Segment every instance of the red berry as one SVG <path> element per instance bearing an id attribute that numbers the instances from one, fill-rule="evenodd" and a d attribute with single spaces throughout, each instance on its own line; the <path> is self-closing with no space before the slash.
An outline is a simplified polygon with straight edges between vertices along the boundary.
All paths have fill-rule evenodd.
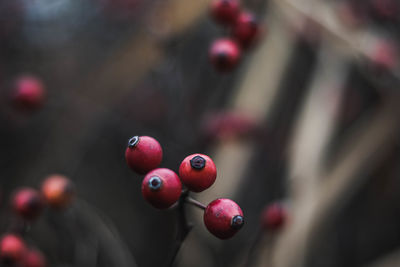
<path id="1" fill-rule="evenodd" d="M 75 193 L 75 189 L 73 183 L 66 177 L 62 175 L 54 174 L 45 179 L 45 180 L 42 184 L 41 190 L 44 197 L 46 201 L 50 207 L 60 209 L 65 208 L 70 204 L 74 197 Z"/>
<path id="2" fill-rule="evenodd" d="M 158 141 L 151 137 L 147 136 L 135 136 L 128 140 L 128 146 L 125 152 L 125 158 L 127 163 L 130 168 L 140 174 L 144 174 L 158 167 L 162 160 L 162 149 Z"/>
<path id="3" fill-rule="evenodd" d="M 148 173 L 145 177 L 142 183 L 142 195 L 150 204 L 156 208 L 160 209 L 164 209 L 168 208 L 174 204 L 179 199 L 181 194 L 182 186 L 181 182 L 177 174 L 171 170 L 166 168 L 158 168 Z"/>
<path id="4" fill-rule="evenodd" d="M 221 24 L 226 25 L 233 25 L 238 15 L 240 10 L 240 6 L 239 1 L 235 0 L 212 0 L 210 8 L 211 14 L 215 21 Z"/>
<path id="5" fill-rule="evenodd" d="M 373 48 L 371 55 L 369 56 L 372 64 L 373 65 L 372 67 L 378 71 L 385 71 L 394 69 L 397 66 L 398 62 L 398 52 L 395 46 L 391 41 L 381 40 L 377 42 L 377 43 Z"/>
<path id="6" fill-rule="evenodd" d="M 204 222 L 207 228 L 212 234 L 221 239 L 226 239 L 230 238 L 236 234 L 242 227 L 244 223 L 243 213 L 240 207 L 233 201 L 229 199 L 216 199 L 209 204 L 206 208 L 204 214 Z"/>
<path id="7" fill-rule="evenodd" d="M 209 55 L 211 62 L 217 70 L 222 71 L 230 71 L 236 66 L 239 61 L 241 56 L 241 52 L 239 47 L 236 42 L 230 39 L 222 38 L 223 39 L 218 39 L 213 42 L 211 46 L 209 51 Z"/>
<path id="8" fill-rule="evenodd" d="M 249 12 L 245 11 L 241 12 L 236 21 L 235 25 L 233 29 L 233 36 L 238 43 L 244 48 L 246 48 L 250 46 L 255 43 L 260 34 L 260 26 L 257 20 L 253 14 Z"/>
<path id="9" fill-rule="evenodd" d="M 273 203 L 265 208 L 262 214 L 262 227 L 267 230 L 276 230 L 281 229 L 284 225 L 287 219 L 287 212 L 283 205 L 279 203 Z"/>
<path id="10" fill-rule="evenodd" d="M 43 83 L 38 79 L 32 76 L 23 76 L 18 79 L 15 84 L 13 94 L 13 99 L 15 104 L 20 108 L 24 110 L 33 110 L 37 109 L 43 105 L 44 100 L 45 96 L 45 92 Z"/>
<path id="11" fill-rule="evenodd" d="M 12 234 L 7 234 L 2 237 L 2 238 L 0 242 L 0 256 L 1 262 L 7 265 L 12 265 L 10 266 L 16 265 L 23 262 L 24 257 L 27 250 L 26 246 L 24 242 L 19 236 Z"/>
<path id="12" fill-rule="evenodd" d="M 46 267 L 46 262 L 45 258 L 41 252 L 37 250 L 31 249 L 25 255 L 23 262 L 23 266 L 26 267 Z"/>
<path id="13" fill-rule="evenodd" d="M 179 175 L 181 179 L 183 184 L 190 190 L 194 192 L 199 192 L 203 191 L 211 186 L 215 182 L 217 174 L 216 167 L 214 163 L 211 158 L 206 155 L 200 154 L 192 154 L 184 159 L 181 164 L 179 170 Z"/>
<path id="14" fill-rule="evenodd" d="M 18 215 L 27 220 L 32 220 L 38 217 L 41 213 L 44 207 L 44 202 L 42 197 L 39 192 L 34 189 L 30 188 L 24 188 L 17 191 L 13 196 L 12 201 L 12 205 L 13 209 Z"/>

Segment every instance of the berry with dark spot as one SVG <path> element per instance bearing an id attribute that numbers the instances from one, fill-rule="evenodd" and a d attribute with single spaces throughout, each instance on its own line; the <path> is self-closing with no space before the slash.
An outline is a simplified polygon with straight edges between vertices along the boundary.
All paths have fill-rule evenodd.
<path id="1" fill-rule="evenodd" d="M 135 136 L 128 140 L 128 146 L 125 152 L 125 158 L 127 163 L 130 168 L 140 174 L 144 174 L 158 167 L 162 160 L 162 149 L 158 141 L 152 137 L 146 136 Z"/>
<path id="2" fill-rule="evenodd" d="M 258 21 L 255 16 L 251 13 L 246 11 L 241 12 L 236 21 L 235 25 L 233 29 L 233 36 L 236 41 L 240 44 L 242 48 L 247 48 L 254 44 L 260 35 L 260 26 Z"/>
<path id="3" fill-rule="evenodd" d="M 43 198 L 40 193 L 36 190 L 31 188 L 23 188 L 14 193 L 12 200 L 12 207 L 15 212 L 25 220 L 33 220 L 37 218 L 41 213 L 44 207 L 44 202 Z"/>
<path id="4" fill-rule="evenodd" d="M 203 219 L 207 229 L 215 236 L 221 239 L 227 239 L 232 237 L 241 229 L 244 224 L 244 220 L 243 213 L 240 207 L 233 201 L 229 199 L 216 199 L 209 204 L 204 211 L 204 215 Z"/>
<path id="5" fill-rule="evenodd" d="M 44 197 L 48 205 L 53 208 L 60 209 L 66 208 L 71 203 L 74 198 L 75 194 L 75 187 L 71 180 L 64 176 L 59 174 L 55 174 L 46 178 L 42 185 L 41 190 Z"/>
<path id="6" fill-rule="evenodd" d="M 179 176 L 181 179 L 183 184 L 190 190 L 194 192 L 199 192 L 203 191 L 211 186 L 215 182 L 217 174 L 216 166 L 215 165 L 211 158 L 206 155 L 202 154 L 193 154 L 186 157 L 182 162 L 179 168 Z"/>
<path id="7" fill-rule="evenodd" d="M 180 180 L 177 174 L 171 170 L 166 168 L 158 168 L 148 173 L 143 180 L 142 185 L 142 194 L 145 200 L 149 202 L 153 207 L 160 209 L 167 209 L 179 200 L 181 193 L 182 189 L 182 185 Z"/>
<path id="8" fill-rule="evenodd" d="M 12 95 L 13 100 L 16 106 L 22 110 L 29 111 L 35 110 L 39 108 L 43 105 L 45 97 L 45 91 L 43 83 L 40 80 L 33 76 L 22 76 L 16 80 L 15 84 L 13 88 Z"/>
<path id="9" fill-rule="evenodd" d="M 237 65 L 239 61 L 241 56 L 241 52 L 239 47 L 237 43 L 231 39 L 225 38 L 221 38 L 223 39 L 218 39 L 213 42 L 210 48 L 209 55 L 211 62 L 218 71 L 225 72 L 232 70 Z"/>
<path id="10" fill-rule="evenodd" d="M 6 234 L 1 238 L 0 245 L 0 257 L 1 263 L 2 263 L 7 266 L 17 266 L 22 263 L 27 250 L 25 243 L 20 237 L 14 234 Z"/>

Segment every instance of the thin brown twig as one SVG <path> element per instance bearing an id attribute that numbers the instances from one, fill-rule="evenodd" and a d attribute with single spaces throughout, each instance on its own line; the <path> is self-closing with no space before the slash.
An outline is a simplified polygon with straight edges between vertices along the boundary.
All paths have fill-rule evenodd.
<path id="1" fill-rule="evenodd" d="M 187 221 L 186 213 L 184 204 L 187 202 L 188 197 L 189 193 L 188 191 L 183 191 L 177 205 L 177 231 L 175 243 L 168 260 L 167 261 L 167 267 L 172 267 L 174 263 L 182 244 L 191 230 L 193 226 Z"/>

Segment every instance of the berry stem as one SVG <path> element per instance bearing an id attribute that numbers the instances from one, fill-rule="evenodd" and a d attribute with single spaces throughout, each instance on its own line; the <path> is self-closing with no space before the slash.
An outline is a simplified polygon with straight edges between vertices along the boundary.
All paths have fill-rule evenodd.
<path id="1" fill-rule="evenodd" d="M 189 196 L 188 195 L 185 199 L 185 202 L 189 204 L 193 205 L 203 210 L 207 209 L 206 208 L 206 206 L 200 202 L 194 199 Z"/>
<path id="2" fill-rule="evenodd" d="M 182 244 L 191 230 L 193 226 L 187 221 L 185 207 L 184 208 L 184 203 L 186 202 L 189 197 L 189 191 L 185 190 L 187 191 L 183 191 L 178 202 L 177 209 L 178 214 L 177 215 L 177 228 L 176 241 L 173 248 L 172 252 L 167 262 L 166 266 L 171 267 L 172 267 L 178 253 Z"/>

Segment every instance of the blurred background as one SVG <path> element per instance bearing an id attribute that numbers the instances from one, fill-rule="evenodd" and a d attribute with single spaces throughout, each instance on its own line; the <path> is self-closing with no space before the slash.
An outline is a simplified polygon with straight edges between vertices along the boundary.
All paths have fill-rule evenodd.
<path id="1" fill-rule="evenodd" d="M 212 157 L 218 169 L 217 181 L 209 190 L 191 195 L 206 205 L 216 198 L 231 198 L 243 208 L 246 224 L 231 240 L 218 240 L 207 231 L 202 220 L 202 210 L 187 206 L 189 220 L 195 225 L 177 256 L 174 266 L 242 266 L 307 267 L 362 266 L 378 267 L 400 266 L 400 147 L 399 122 L 400 106 L 398 50 L 400 2 L 392 0 L 241 0 L 241 6 L 259 18 L 260 37 L 252 47 L 241 49 L 241 60 L 232 71 L 219 72 L 209 60 L 210 45 L 216 39 L 230 36 L 231 30 L 215 22 L 210 15 L 210 0 L 0 0 L 0 150 L 1 204 L 0 231 L 5 234 L 21 223 L 10 207 L 10 198 L 16 189 L 27 186 L 39 189 L 44 178 L 53 173 L 65 174 L 76 185 L 77 197 L 72 206 L 63 211 L 46 210 L 35 222 L 24 226 L 24 238 L 28 244 L 41 250 L 50 266 L 165 266 L 175 241 L 177 210 L 158 211 L 146 203 L 141 194 L 142 176 L 131 171 L 125 163 L 124 153 L 129 137 L 136 135 L 149 135 L 160 141 L 164 154 L 162 165 L 177 172 L 181 161 L 189 154 L 204 153 Z M 45 92 L 39 107 L 28 108 L 15 104 L 16 84 L 25 77 L 33 77 L 41 83 Z M 288 215 L 283 228 L 274 231 L 261 225 L 266 205 L 281 202 Z"/>

